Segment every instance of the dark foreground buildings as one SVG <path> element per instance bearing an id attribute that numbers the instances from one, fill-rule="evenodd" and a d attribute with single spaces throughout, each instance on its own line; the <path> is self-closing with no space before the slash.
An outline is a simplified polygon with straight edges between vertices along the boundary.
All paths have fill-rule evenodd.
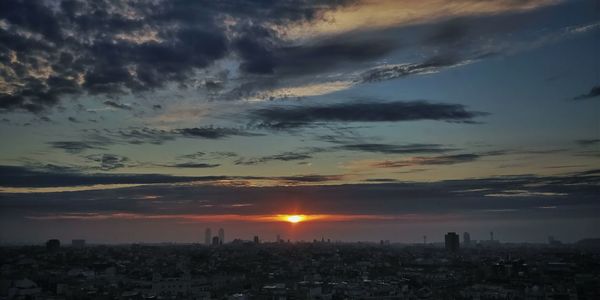
<path id="1" fill-rule="evenodd" d="M 458 252 L 460 243 L 459 240 L 459 236 L 457 233 L 453 232 L 448 232 L 445 236 L 445 249 L 453 253 Z"/>
<path id="2" fill-rule="evenodd" d="M 49 299 L 60 300 L 83 299 L 350 299 L 520 299 L 528 300 L 557 299 L 600 299 L 600 246 L 598 241 L 588 240 L 579 244 L 563 244 L 559 246 L 523 244 L 499 244 L 493 247 L 480 244 L 451 253 L 445 249 L 443 244 L 411 245 L 368 243 L 336 243 L 320 241 L 307 243 L 236 241 L 224 245 L 210 246 L 196 244 L 184 245 L 134 245 L 70 247 L 60 247 L 49 251 L 39 246 L 0 247 L 0 299 Z M 455 235 L 449 235 L 449 247 L 454 249 L 456 245 Z"/>

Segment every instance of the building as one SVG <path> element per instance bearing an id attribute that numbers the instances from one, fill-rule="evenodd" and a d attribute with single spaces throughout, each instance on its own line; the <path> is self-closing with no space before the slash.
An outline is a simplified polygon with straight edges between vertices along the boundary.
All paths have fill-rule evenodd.
<path id="1" fill-rule="evenodd" d="M 190 274 L 187 272 L 182 275 L 183 276 L 164 277 L 157 273 L 153 273 L 152 284 L 152 293 L 155 295 L 188 295 L 191 291 L 192 282 Z"/>
<path id="2" fill-rule="evenodd" d="M 225 242 L 225 236 L 224 229 L 222 228 L 220 228 L 218 232 L 218 235 L 220 244 L 226 243 Z"/>
<path id="3" fill-rule="evenodd" d="M 206 228 L 205 233 L 205 245 L 211 245 L 212 234 L 211 229 L 212 228 Z"/>
<path id="4" fill-rule="evenodd" d="M 220 240 L 218 236 L 214 236 L 212 239 L 212 244 L 213 246 L 217 246 L 220 245 Z"/>
<path id="5" fill-rule="evenodd" d="M 464 247 L 469 247 L 471 244 L 471 240 L 469 232 L 464 232 L 463 235 L 463 243 Z"/>
<path id="6" fill-rule="evenodd" d="M 85 247 L 86 241 L 83 239 L 73 239 L 71 243 L 71 245 L 72 247 L 81 248 Z"/>
<path id="7" fill-rule="evenodd" d="M 448 232 L 445 236 L 445 249 L 451 252 L 457 252 L 459 249 L 459 243 L 460 245 L 459 239 L 459 235 L 454 232 Z"/>
<path id="8" fill-rule="evenodd" d="M 57 239 L 51 239 L 46 242 L 46 246 L 47 250 L 56 250 L 60 248 L 60 241 Z"/>
<path id="9" fill-rule="evenodd" d="M 253 240 L 255 244 L 259 244 L 260 242 L 259 237 L 258 236 L 254 236 L 254 239 Z"/>

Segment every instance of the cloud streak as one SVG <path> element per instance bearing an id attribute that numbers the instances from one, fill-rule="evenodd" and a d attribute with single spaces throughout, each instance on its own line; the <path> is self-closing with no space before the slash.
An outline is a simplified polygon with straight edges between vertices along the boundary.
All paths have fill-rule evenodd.
<path id="1" fill-rule="evenodd" d="M 394 101 L 392 102 L 366 102 L 340 103 L 328 105 L 310 106 L 272 107 L 259 109 L 252 112 L 251 117 L 258 126 L 275 129 L 282 129 L 313 125 L 321 123 L 350 122 L 395 122 L 429 120 L 465 123 L 474 123 L 476 117 L 489 115 L 488 113 L 468 110 L 465 106 L 458 104 L 431 103 L 426 101 Z"/>

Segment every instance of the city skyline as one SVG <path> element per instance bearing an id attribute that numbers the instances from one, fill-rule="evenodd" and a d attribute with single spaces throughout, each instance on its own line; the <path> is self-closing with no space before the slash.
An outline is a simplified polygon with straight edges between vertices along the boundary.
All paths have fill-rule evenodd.
<path id="1" fill-rule="evenodd" d="M 267 1 L 259 0 L 55 1 L 3 0 L 0 9 L 0 244 L 44 244 L 48 239 L 79 240 L 102 244 L 174 242 L 211 244 L 241 238 L 274 240 L 277 235 L 290 241 L 328 238 L 332 240 L 413 243 L 444 241 L 446 232 L 469 233 L 473 240 L 487 240 L 491 231 L 499 241 L 547 243 L 549 236 L 566 243 L 598 237 L 600 200 L 600 26 L 597 4 L 582 0 L 455 0 L 303 0 Z"/>

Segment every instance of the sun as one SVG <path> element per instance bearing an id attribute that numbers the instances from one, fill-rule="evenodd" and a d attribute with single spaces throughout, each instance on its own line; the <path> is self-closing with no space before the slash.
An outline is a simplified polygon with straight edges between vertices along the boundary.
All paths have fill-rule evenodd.
<path id="1" fill-rule="evenodd" d="M 306 217 L 305 215 L 286 215 L 284 218 L 285 221 L 295 224 L 303 221 L 307 218 Z"/>

